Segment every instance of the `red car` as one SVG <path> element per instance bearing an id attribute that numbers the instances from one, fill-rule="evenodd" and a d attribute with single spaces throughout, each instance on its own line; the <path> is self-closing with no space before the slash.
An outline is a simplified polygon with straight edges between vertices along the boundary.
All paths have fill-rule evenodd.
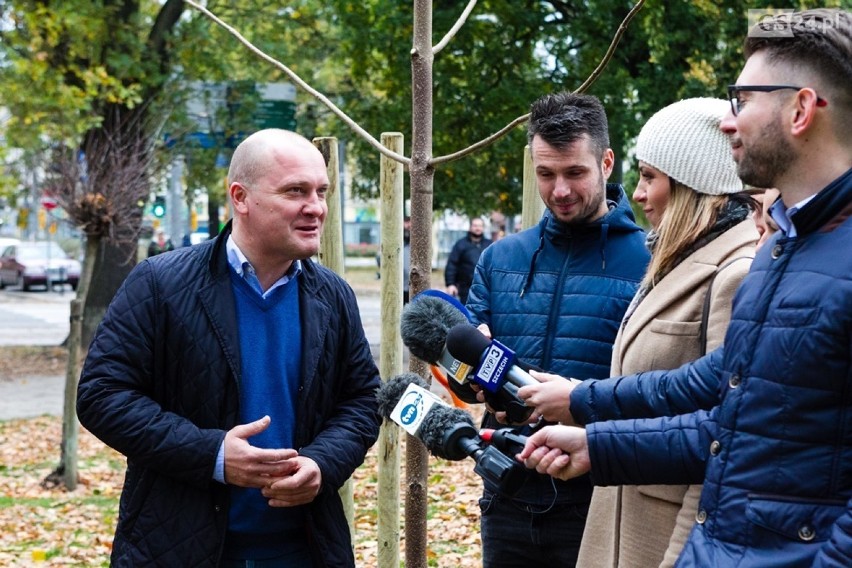
<path id="1" fill-rule="evenodd" d="M 72 289 L 76 290 L 79 282 L 81 266 L 78 261 L 70 258 L 57 243 L 45 241 L 39 242 L 23 242 L 6 246 L 4 250 L 0 251 L 0 288 L 10 285 L 19 285 L 24 291 L 28 291 L 33 285 L 42 285 L 48 288 L 54 284 L 70 284 Z"/>

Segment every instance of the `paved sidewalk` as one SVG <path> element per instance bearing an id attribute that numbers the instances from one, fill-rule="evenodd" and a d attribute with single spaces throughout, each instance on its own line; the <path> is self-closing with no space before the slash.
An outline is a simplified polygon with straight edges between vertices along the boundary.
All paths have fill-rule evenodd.
<path id="1" fill-rule="evenodd" d="M 65 378 L 64 376 L 38 376 L 7 380 L 0 380 L 0 421 L 22 418 L 31 418 L 47 414 L 57 416 L 62 415 L 64 402 L 64 384 Z"/>

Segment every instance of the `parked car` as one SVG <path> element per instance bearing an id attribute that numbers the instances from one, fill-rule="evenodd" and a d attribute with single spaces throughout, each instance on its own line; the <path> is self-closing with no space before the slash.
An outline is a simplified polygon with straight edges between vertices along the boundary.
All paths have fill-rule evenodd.
<path id="1" fill-rule="evenodd" d="M 28 291 L 33 285 L 42 285 L 49 288 L 52 284 L 70 284 L 72 289 L 76 290 L 80 279 L 81 265 L 78 261 L 70 258 L 57 243 L 45 241 L 39 242 L 23 242 L 6 246 L 0 253 L 0 288 L 10 285 L 19 285 L 24 291 Z"/>
<path id="2" fill-rule="evenodd" d="M 19 239 L 8 237 L 0 237 L 0 255 L 9 245 L 17 244 L 21 241 Z M 2 262 L 0 262 L 0 266 L 2 266 Z"/>
<path id="3" fill-rule="evenodd" d="M 11 245 L 20 243 L 20 239 L 9 237 L 0 237 L 0 253 L 5 250 L 6 247 Z"/>

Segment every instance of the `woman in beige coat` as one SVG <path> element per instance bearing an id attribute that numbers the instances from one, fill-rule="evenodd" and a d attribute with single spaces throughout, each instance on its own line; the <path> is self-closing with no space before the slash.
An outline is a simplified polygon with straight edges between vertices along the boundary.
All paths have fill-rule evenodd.
<path id="1" fill-rule="evenodd" d="M 750 266 L 758 234 L 750 213 L 751 204 L 737 176 L 728 139 L 718 127 L 729 106 L 726 101 L 702 98 L 679 101 L 657 112 L 642 129 L 637 141 L 636 155 L 639 162 L 640 180 L 632 198 L 642 206 L 652 228 L 648 240 L 652 255 L 646 275 L 625 316 L 613 348 L 612 377 L 651 370 L 676 368 L 721 345 L 729 320 L 733 294 Z M 642 568 L 673 565 L 694 522 L 701 486 L 651 486 L 595 487 L 577 566 Z"/>

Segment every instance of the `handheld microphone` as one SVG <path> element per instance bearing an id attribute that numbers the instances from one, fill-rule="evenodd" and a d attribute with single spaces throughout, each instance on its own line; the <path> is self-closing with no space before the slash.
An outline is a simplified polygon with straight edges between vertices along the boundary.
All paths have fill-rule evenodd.
<path id="1" fill-rule="evenodd" d="M 438 397 L 428 390 L 428 385 L 415 373 L 404 373 L 393 378 L 379 387 L 376 392 L 379 413 L 382 417 L 392 420 L 410 434 L 421 440 L 429 452 L 438 457 L 451 460 L 460 460 L 474 453 L 478 448 L 479 438 L 471 416 L 465 411 L 448 406 Z"/>
<path id="2" fill-rule="evenodd" d="M 504 453 L 513 456 L 521 452 L 525 446 L 528 437 L 517 433 L 512 428 L 501 428 L 499 429 L 482 429 L 479 433 L 480 438 L 487 443 L 494 446 Z"/>
<path id="3" fill-rule="evenodd" d="M 525 469 L 511 456 L 501 452 L 497 444 L 487 445 L 477 432 L 470 414 L 462 410 L 448 406 L 424 388 L 425 383 L 417 374 L 407 373 L 395 377 L 380 386 L 376 393 L 379 411 L 382 416 L 392 420 L 423 442 L 428 452 L 437 457 L 455 461 L 470 457 L 476 462 L 474 472 L 497 485 L 507 494 L 511 495 L 517 491 L 525 478 Z"/>
<path id="4" fill-rule="evenodd" d="M 404 308 L 401 319 L 400 331 L 403 342 L 413 355 L 431 364 L 440 366 L 445 371 L 447 376 L 460 384 L 467 383 L 472 367 L 460 361 L 450 355 L 445 347 L 448 331 L 454 326 L 463 324 L 470 327 L 467 310 L 455 298 L 436 290 L 427 290 L 414 297 L 410 303 Z"/>
<path id="5" fill-rule="evenodd" d="M 428 384 L 417 374 L 408 372 L 400 374 L 385 382 L 382 382 L 376 390 L 377 410 L 380 416 L 386 419 L 390 419 L 394 409 L 400 401 L 405 392 L 412 383 L 424 389 L 428 389 Z"/>
<path id="6" fill-rule="evenodd" d="M 539 383 L 529 373 L 515 364 L 515 353 L 497 340 L 490 340 L 477 329 L 469 325 L 455 325 L 447 333 L 446 342 L 449 353 L 463 362 L 475 367 L 475 372 L 472 378 L 478 384 L 490 392 L 495 392 L 507 381 L 518 388 Z"/>
<path id="7" fill-rule="evenodd" d="M 470 379 L 485 390 L 488 402 L 497 410 L 506 410 L 509 422 L 518 423 L 526 421 L 535 409 L 526 406 L 517 394 L 520 387 L 539 383 L 529 373 L 517 365 L 514 352 L 496 340 L 491 341 L 477 329 L 467 325 L 456 325 L 447 332 L 446 344 L 448 352 L 460 361 L 472 366 L 474 370 Z"/>

